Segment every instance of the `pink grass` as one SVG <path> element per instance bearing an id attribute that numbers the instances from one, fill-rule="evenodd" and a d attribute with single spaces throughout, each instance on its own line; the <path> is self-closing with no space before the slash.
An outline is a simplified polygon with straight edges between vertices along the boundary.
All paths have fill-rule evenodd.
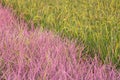
<path id="1" fill-rule="evenodd" d="M 82 54 L 81 52 L 83 51 L 78 52 L 78 49 L 81 49 L 77 48 L 74 42 L 71 42 L 67 40 L 63 40 L 58 36 L 54 35 L 52 32 L 46 31 L 41 32 L 40 29 L 37 29 L 28 31 L 27 29 L 27 25 L 23 22 L 18 22 L 12 14 L 11 11 L 0 6 L 0 80 L 120 80 L 120 72 L 117 71 L 114 67 L 110 65 L 100 64 L 100 62 L 98 62 L 98 58 L 96 57 L 93 59 L 89 58 L 89 59 L 84 60 L 81 58 L 77 59 L 78 55 L 77 54 L 81 55 Z"/>

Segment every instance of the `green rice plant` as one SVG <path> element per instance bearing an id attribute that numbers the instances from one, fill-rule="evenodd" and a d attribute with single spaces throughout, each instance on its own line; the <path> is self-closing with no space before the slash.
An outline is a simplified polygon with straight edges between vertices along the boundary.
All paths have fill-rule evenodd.
<path id="1" fill-rule="evenodd" d="M 11 6 L 19 17 L 25 19 L 26 22 L 30 23 L 31 21 L 35 23 L 33 24 L 36 26 L 40 25 L 43 28 L 49 29 L 54 31 L 58 33 L 63 37 L 67 37 L 66 36 L 70 39 L 77 39 L 78 43 L 82 40 L 83 42 L 86 46 L 85 52 L 90 53 L 91 56 L 94 56 L 97 52 L 103 62 L 108 62 L 112 60 L 114 64 L 115 63 L 117 66 L 120 62 L 119 60 L 120 50 L 120 0 L 2 0 L 3 5 Z"/>

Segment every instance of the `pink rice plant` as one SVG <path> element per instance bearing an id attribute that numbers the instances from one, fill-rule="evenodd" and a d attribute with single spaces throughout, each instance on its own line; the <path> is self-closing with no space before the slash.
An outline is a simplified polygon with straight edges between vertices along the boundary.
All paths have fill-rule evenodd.
<path id="1" fill-rule="evenodd" d="M 89 58 L 85 60 L 81 58 L 78 58 L 78 53 L 81 57 L 82 53 L 82 49 L 85 47 L 76 48 L 75 42 L 71 42 L 67 40 L 62 39 L 58 36 L 49 31 L 43 31 L 43 33 L 40 29 L 30 30 L 28 32 L 27 25 L 23 22 L 19 23 L 11 13 L 11 11 L 0 6 L 0 80 L 120 80 L 120 72 L 116 70 L 113 66 L 100 63 L 97 57 L 93 59 Z M 81 48 L 81 52 L 79 49 Z"/>

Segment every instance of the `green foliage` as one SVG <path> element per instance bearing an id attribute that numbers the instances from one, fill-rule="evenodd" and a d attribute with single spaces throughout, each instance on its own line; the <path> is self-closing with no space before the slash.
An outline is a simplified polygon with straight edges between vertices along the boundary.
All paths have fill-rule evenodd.
<path id="1" fill-rule="evenodd" d="M 120 46 L 120 0 L 3 0 L 4 4 L 5 4 L 8 6 L 12 6 L 17 14 L 18 15 L 22 15 L 22 16 L 28 23 L 32 21 L 33 21 L 36 26 L 40 25 L 41 27 L 56 31 L 57 32 L 62 36 L 66 36 L 71 39 L 77 39 L 78 43 L 79 42 L 82 40 L 86 46 L 87 49 L 85 50 L 88 51 L 93 57 L 95 53 L 98 53 L 103 62 L 108 61 L 108 62 L 112 60 L 114 64 L 119 64 Z"/>

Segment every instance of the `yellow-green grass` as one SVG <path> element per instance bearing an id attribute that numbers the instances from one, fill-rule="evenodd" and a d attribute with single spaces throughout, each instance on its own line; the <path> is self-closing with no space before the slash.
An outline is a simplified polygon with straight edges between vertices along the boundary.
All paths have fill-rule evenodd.
<path id="1" fill-rule="evenodd" d="M 79 43 L 82 40 L 86 47 L 85 51 L 93 56 L 95 55 L 93 54 L 98 54 L 102 60 L 103 62 L 107 62 L 111 61 L 116 64 L 118 65 L 120 62 L 120 17 L 120 0 L 2 0 L 2 4 L 5 5 L 13 7 L 18 16 L 24 18 L 28 23 L 33 22 L 34 22 L 34 25 L 53 30 L 58 33 L 63 37 L 66 36 L 70 39 L 76 39 Z"/>

